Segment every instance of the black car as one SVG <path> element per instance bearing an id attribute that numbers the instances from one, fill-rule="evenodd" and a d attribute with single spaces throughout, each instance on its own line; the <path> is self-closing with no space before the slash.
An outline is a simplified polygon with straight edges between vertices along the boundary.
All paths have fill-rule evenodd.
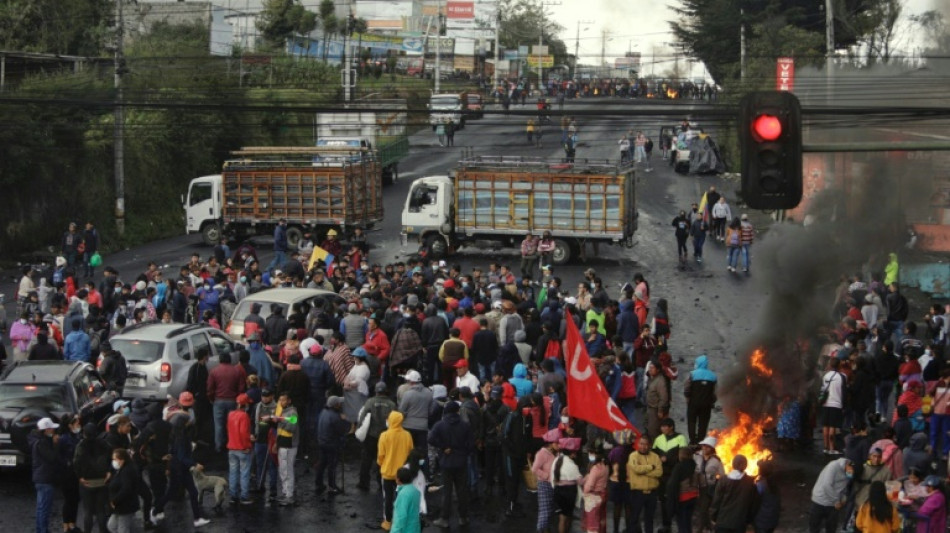
<path id="1" fill-rule="evenodd" d="M 107 391 L 94 366 L 88 363 L 69 361 L 20 361 L 9 367 L 0 381 L 0 467 L 17 467 L 30 463 L 29 433 L 35 429 L 38 421 L 46 416 L 58 421 L 64 414 L 80 414 L 84 422 L 93 422 L 97 424 L 113 413 L 113 404 L 117 397 L 115 392 Z"/>

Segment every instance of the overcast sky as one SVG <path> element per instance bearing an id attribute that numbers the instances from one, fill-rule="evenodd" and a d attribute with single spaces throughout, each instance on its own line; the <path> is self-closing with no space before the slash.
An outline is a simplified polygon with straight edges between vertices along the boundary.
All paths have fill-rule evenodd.
<path id="1" fill-rule="evenodd" d="M 658 2 L 632 2 L 628 0 L 560 0 L 560 5 L 547 6 L 547 10 L 565 29 L 561 37 L 567 45 L 569 52 L 573 53 L 575 45 L 579 21 L 589 21 L 580 25 L 579 54 L 581 63 L 599 63 L 604 41 L 602 31 L 608 31 L 605 45 L 607 62 L 612 63 L 613 58 L 623 55 L 628 49 L 641 52 L 645 73 L 650 63 L 650 57 L 656 47 L 656 74 L 660 73 L 671 66 L 673 53 L 671 47 L 665 44 L 673 41 L 669 23 L 676 16 L 666 5 L 678 4 L 678 0 L 662 0 Z M 936 8 L 948 0 L 905 0 L 904 14 L 913 14 Z M 908 36 L 900 46 L 911 49 L 920 43 L 908 42 L 913 32 L 904 32 Z M 703 76 L 702 65 L 695 65 L 692 75 Z"/>

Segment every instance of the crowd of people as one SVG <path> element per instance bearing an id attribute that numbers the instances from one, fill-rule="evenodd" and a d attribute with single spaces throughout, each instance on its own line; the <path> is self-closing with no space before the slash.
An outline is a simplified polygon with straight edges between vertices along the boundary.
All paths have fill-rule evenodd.
<path id="1" fill-rule="evenodd" d="M 38 531 L 47 531 L 55 486 L 64 492 L 63 531 L 76 531 L 81 506 L 84 531 L 129 531 L 139 510 L 146 528 L 163 520 L 168 498 L 185 489 L 196 528 L 209 522 L 199 498 L 198 481 L 214 482 L 194 456 L 202 450 L 228 464 L 227 488 L 216 505 L 256 506 L 261 500 L 287 507 L 300 504 L 296 478 L 314 473 L 314 493 L 330 498 L 347 490 L 338 474 L 347 451 L 359 456 L 358 491 L 381 491 L 381 530 L 418 532 L 423 525 L 468 525 L 474 501 L 494 501 L 509 519 L 525 515 L 527 498 L 536 498 L 536 531 L 570 531 L 575 517 L 588 532 L 685 531 L 776 531 L 782 506 L 771 463 L 759 462 L 757 476 L 747 475 L 748 461 L 740 454 L 724 465 L 709 427 L 719 380 L 702 353 L 687 372 L 676 365 L 668 347 L 673 328 L 668 301 L 651 298 L 649 281 L 639 272 L 614 295 L 592 268 L 571 289 L 551 266 L 552 235 L 526 235 L 519 267 L 496 263 L 464 273 L 460 266 L 416 256 L 389 265 L 372 264 L 363 234 L 350 235 L 344 244 L 332 229 L 320 244 L 336 260 L 309 264 L 312 237 L 262 270 L 251 246 L 232 251 L 223 242 L 204 260 L 197 253 L 169 280 L 154 262 L 127 282 L 110 266 L 98 286 L 90 279 L 78 290 L 76 259 L 57 266 L 61 279 L 35 287 L 31 267 L 24 268 L 20 319 L 10 328 L 14 359 L 103 360 L 100 371 L 108 386 L 121 392 L 128 369 L 108 339 L 130 324 L 159 321 L 227 323 L 236 304 L 251 293 L 278 286 L 322 288 L 338 292 L 345 304 L 326 300 L 261 317 L 258 305 L 244 321 L 242 347 L 208 366 L 208 352 L 196 354 L 184 392 L 163 402 L 118 401 L 104 429 L 74 416 L 40 422 L 31 439 Z M 843 277 L 834 302 L 835 327 L 822 333 L 823 346 L 814 361 L 815 385 L 807 395 L 782 399 L 776 435 L 789 449 L 810 440 L 817 419 L 821 422 L 825 453 L 832 457 L 814 485 L 808 529 L 830 533 L 842 524 L 863 531 L 889 531 L 902 514 L 928 533 L 946 529 L 940 467 L 950 448 L 950 370 L 943 367 L 950 311 L 936 304 L 920 324 L 910 320 L 908 300 L 900 293 L 896 254 L 882 272 Z M 566 392 L 568 331 L 576 328 L 607 393 L 636 431 L 607 431 L 572 416 Z M 673 221 L 683 261 L 686 236 L 706 235 L 736 250 L 751 243 L 752 226 L 742 217 L 723 229 L 732 212 L 712 187 L 702 203 Z M 673 381 L 682 381 L 686 413 L 673 413 Z M 674 416 L 687 419 L 680 434 Z M 701 244 L 693 257 L 702 261 Z"/>

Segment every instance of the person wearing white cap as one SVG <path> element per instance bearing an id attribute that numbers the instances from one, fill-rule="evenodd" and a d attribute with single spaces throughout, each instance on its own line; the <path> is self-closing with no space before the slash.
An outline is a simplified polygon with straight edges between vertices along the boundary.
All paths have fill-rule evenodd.
<path id="1" fill-rule="evenodd" d="M 695 453 L 693 458 L 697 466 L 696 472 L 700 475 L 699 483 L 700 489 L 700 494 L 696 516 L 699 520 L 699 525 L 704 531 L 712 528 L 709 512 L 717 481 L 725 476 L 724 466 L 721 460 L 716 454 L 717 438 L 708 436 L 699 442 L 700 450 Z"/>
<path id="2" fill-rule="evenodd" d="M 35 520 L 37 533 L 49 533 L 49 520 L 52 509 L 55 486 L 59 481 L 59 472 L 63 466 L 56 448 L 58 438 L 54 431 L 60 426 L 48 417 L 39 420 L 35 431 L 30 434 L 29 438 L 32 466 L 32 480 L 35 486 L 37 497 Z"/>

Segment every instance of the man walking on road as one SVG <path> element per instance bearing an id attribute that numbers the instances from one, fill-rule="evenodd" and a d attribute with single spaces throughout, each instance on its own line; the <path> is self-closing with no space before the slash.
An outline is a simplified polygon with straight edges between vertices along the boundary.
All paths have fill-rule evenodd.
<path id="1" fill-rule="evenodd" d="M 749 272 L 751 263 L 750 250 L 751 244 L 753 243 L 755 231 L 751 223 L 749 222 L 747 214 L 741 214 L 741 221 L 740 240 L 743 262 L 743 271 L 747 273 Z"/>
<path id="2" fill-rule="evenodd" d="M 226 422 L 229 412 L 233 411 L 237 405 L 236 400 L 239 394 L 243 393 L 245 389 L 245 378 L 243 369 L 238 365 L 232 365 L 231 355 L 223 352 L 219 357 L 219 363 L 209 374 L 207 382 L 207 391 L 208 399 L 212 402 L 214 426 L 215 450 L 219 452 L 223 451 L 227 442 L 227 435 Z"/>

